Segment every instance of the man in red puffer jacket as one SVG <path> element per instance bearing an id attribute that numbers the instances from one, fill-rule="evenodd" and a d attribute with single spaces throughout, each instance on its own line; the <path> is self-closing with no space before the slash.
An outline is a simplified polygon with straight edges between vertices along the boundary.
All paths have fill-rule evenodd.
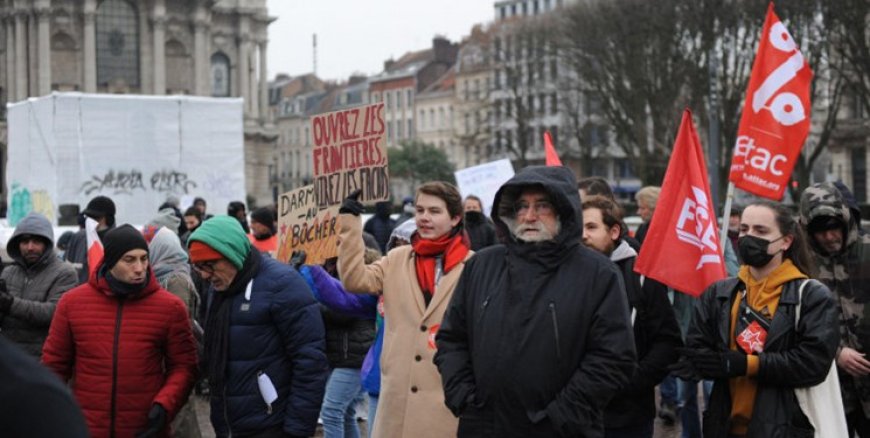
<path id="1" fill-rule="evenodd" d="M 148 246 L 141 233 L 129 224 L 107 232 L 103 238 L 104 258 L 88 282 L 67 292 L 58 304 L 43 351 L 42 362 L 60 376 L 64 382 L 74 380 L 72 386 L 75 397 L 82 408 L 90 433 L 94 437 L 145 437 L 168 436 L 170 423 L 187 399 L 196 376 L 197 360 L 195 343 L 186 308 L 180 299 L 160 287 L 149 266 Z"/>

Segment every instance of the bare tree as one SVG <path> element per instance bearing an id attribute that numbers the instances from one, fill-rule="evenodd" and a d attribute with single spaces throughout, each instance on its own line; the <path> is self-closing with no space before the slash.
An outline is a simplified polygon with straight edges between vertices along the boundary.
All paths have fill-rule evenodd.
<path id="1" fill-rule="evenodd" d="M 566 63 L 578 80 L 601 97 L 601 114 L 614 132 L 616 144 L 631 163 L 635 172 L 645 184 L 659 184 L 665 172 L 681 110 L 691 102 L 694 90 L 691 86 L 703 72 L 697 60 L 702 46 L 685 22 L 685 2 L 677 0 L 659 0 L 655 2 L 640 0 L 607 1 L 585 0 L 564 11 L 558 47 Z"/>

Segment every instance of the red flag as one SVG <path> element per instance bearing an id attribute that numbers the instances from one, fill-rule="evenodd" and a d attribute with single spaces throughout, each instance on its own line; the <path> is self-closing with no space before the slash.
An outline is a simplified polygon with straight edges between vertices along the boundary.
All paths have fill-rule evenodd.
<path id="1" fill-rule="evenodd" d="M 87 277 L 92 278 L 95 274 L 97 267 L 102 261 L 104 254 L 104 249 L 97 232 L 98 222 L 91 218 L 87 218 L 85 228 L 86 228 L 87 248 L 87 258 L 89 271 Z"/>
<path id="2" fill-rule="evenodd" d="M 716 212 L 712 202 L 706 165 L 696 130 L 692 121 L 691 110 L 685 109 L 680 127 L 662 186 L 660 197 L 635 266 L 637 272 L 661 282 L 677 290 L 696 296 L 700 295 L 709 284 L 726 277 L 726 272 L 717 229 Z"/>
<path id="3" fill-rule="evenodd" d="M 810 128 L 810 87 L 813 73 L 786 28 L 775 14 L 772 3 L 770 3 L 749 82 L 730 170 L 730 180 L 739 188 L 762 197 L 777 200 L 781 199 Z"/>
<path id="4" fill-rule="evenodd" d="M 545 158 L 546 162 L 545 161 L 546 166 L 562 166 L 561 160 L 559 158 L 556 152 L 553 144 L 551 135 L 549 131 L 545 131 L 544 134 Z"/>

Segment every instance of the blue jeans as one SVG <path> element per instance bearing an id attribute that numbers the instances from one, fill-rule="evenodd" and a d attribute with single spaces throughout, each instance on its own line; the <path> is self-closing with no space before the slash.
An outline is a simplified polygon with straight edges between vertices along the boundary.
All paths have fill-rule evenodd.
<path id="1" fill-rule="evenodd" d="M 368 414 L 367 423 L 368 437 L 371 438 L 372 436 L 372 431 L 375 421 L 375 416 L 376 416 L 379 398 L 379 395 L 368 394 Z"/>
<path id="2" fill-rule="evenodd" d="M 662 405 L 669 404 L 673 406 L 677 406 L 677 398 L 678 394 L 677 385 L 677 378 L 669 374 L 662 381 L 659 386 L 660 396 Z"/>
<path id="3" fill-rule="evenodd" d="M 332 371 L 327 383 L 323 403 L 321 409 L 321 416 L 325 438 L 359 438 L 359 431 L 355 416 L 355 402 L 362 392 L 360 370 L 353 368 L 337 368 Z"/>
<path id="4" fill-rule="evenodd" d="M 650 419 L 649 421 L 639 425 L 621 428 L 606 428 L 604 438 L 652 438 L 654 431 L 654 420 Z"/>
<path id="5" fill-rule="evenodd" d="M 681 438 L 702 438 L 702 430 L 698 404 L 697 401 L 698 397 L 697 390 L 699 381 L 685 381 L 677 378 L 678 388 L 680 403 L 680 418 L 682 430 Z M 709 404 L 709 397 L 712 386 L 712 381 L 703 381 L 705 405 Z"/>

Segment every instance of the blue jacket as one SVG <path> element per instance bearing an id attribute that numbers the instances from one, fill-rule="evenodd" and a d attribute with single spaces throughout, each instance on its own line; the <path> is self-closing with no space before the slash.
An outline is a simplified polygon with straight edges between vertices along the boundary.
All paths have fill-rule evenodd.
<path id="1" fill-rule="evenodd" d="M 227 381 L 224 394 L 211 394 L 211 421 L 218 436 L 237 435 L 241 436 L 280 427 L 288 434 L 299 436 L 314 436 L 329 370 L 325 350 L 325 332 L 319 307 L 305 281 L 293 268 L 263 256 L 259 270 L 254 278 L 249 301 L 243 291 L 233 298 L 229 335 L 229 357 L 227 361 Z M 260 373 L 267 375 L 277 391 L 278 396 L 269 409 L 260 393 L 257 380 Z"/>
<path id="2" fill-rule="evenodd" d="M 354 294 L 346 291 L 339 280 L 332 278 L 322 267 L 315 265 L 303 265 L 299 271 L 310 287 L 317 300 L 331 309 L 352 317 L 363 318 L 376 318 L 377 335 L 366 355 L 361 368 L 361 381 L 363 389 L 372 396 L 380 395 L 380 354 L 383 346 L 384 328 L 384 321 L 377 308 L 378 298 L 372 295 L 360 294 Z"/>

